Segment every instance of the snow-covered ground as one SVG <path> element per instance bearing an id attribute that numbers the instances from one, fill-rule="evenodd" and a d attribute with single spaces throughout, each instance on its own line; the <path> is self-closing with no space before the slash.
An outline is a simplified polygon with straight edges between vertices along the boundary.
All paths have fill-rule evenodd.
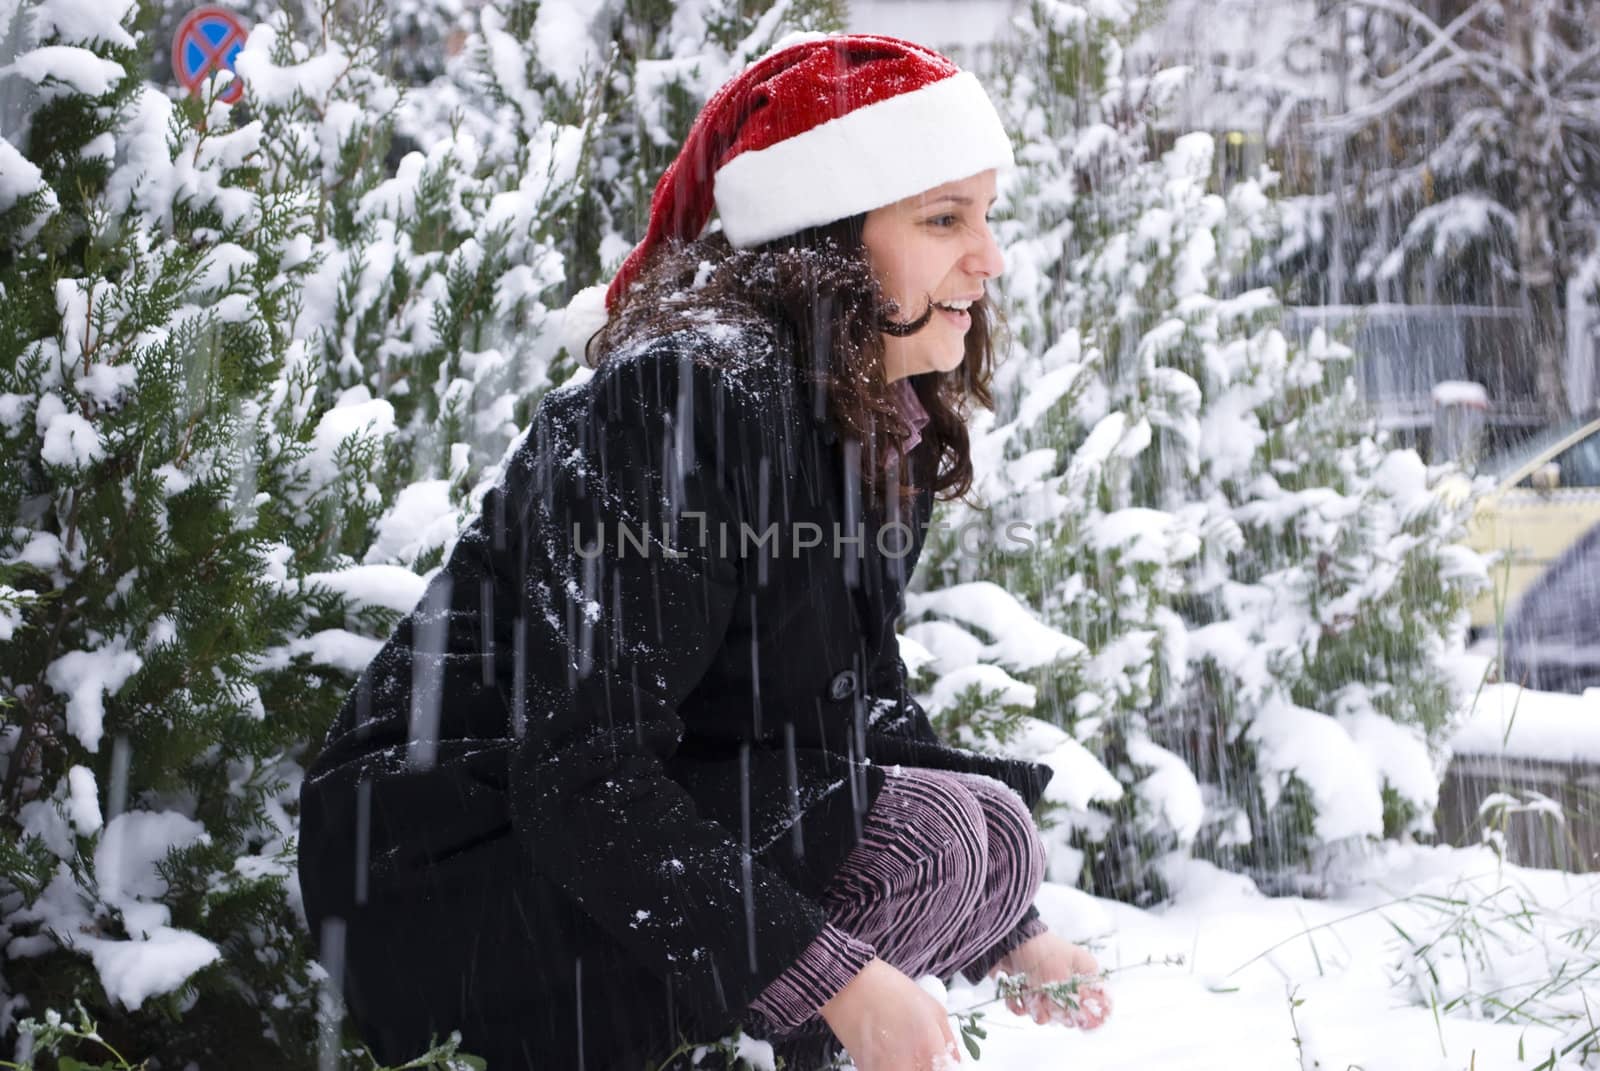
<path id="1" fill-rule="evenodd" d="M 958 977 L 944 997 L 952 1016 L 982 1005 L 986 1032 L 976 1061 L 963 1052 L 962 1066 L 1008 1070 L 1171 1068 L 1187 1071 L 1513 1071 L 1575 1071 L 1600 1067 L 1600 877 L 1504 864 L 1489 847 L 1458 848 L 1376 843 L 1329 863 L 1329 898 L 1266 897 L 1245 878 L 1198 860 L 1177 860 L 1165 867 L 1173 897 L 1148 911 L 1047 882 L 1036 903 L 1052 929 L 1091 947 L 1110 975 L 1115 1011 L 1102 1029 L 1087 1033 L 1019 1018 L 1006 1011 L 991 981 L 973 987 Z M 1536 692 L 1512 684 L 1488 683 L 1474 693 L 1450 740 L 1453 753 L 1560 762 L 1600 762 L 1600 689 L 1578 696 Z M 1462 671 L 1481 681 L 1490 655 L 1480 650 L 1464 659 Z"/>
<path id="2" fill-rule="evenodd" d="M 1187 1071 L 1285 1071 L 1319 1068 L 1335 1071 L 1497 1071 L 1537 1067 L 1577 1071 L 1583 1045 L 1550 1064 L 1551 1053 L 1600 1025 L 1600 877 L 1504 866 L 1487 850 L 1385 845 L 1339 867 L 1349 878 L 1330 899 L 1267 898 L 1243 878 L 1191 860 L 1168 869 L 1176 895 L 1151 911 L 1089 897 L 1074 889 L 1047 883 L 1037 901 L 1053 929 L 1091 946 L 1110 975 L 1114 1012 L 1102 1029 L 1087 1033 L 1015 1017 L 999 1001 L 987 1006 L 979 1060 L 964 1055 L 962 1066 L 1007 1069 L 1181 1068 Z M 958 977 L 946 996 L 952 1013 L 995 999 L 994 982 L 971 986 Z M 1413 950 L 1429 941 L 1437 985 Z M 1520 1013 L 1506 1013 L 1532 994 Z M 1429 995 L 1442 1006 L 1436 1017 Z"/>

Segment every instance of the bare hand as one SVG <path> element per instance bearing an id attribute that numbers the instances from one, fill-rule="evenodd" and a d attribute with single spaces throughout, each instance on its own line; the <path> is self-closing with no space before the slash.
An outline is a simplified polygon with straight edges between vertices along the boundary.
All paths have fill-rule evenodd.
<path id="1" fill-rule="evenodd" d="M 1110 996 L 1104 989 L 1100 967 L 1094 957 L 1085 949 L 1049 931 L 1030 939 L 1007 955 L 991 973 L 991 978 L 1003 969 L 1007 974 L 1025 974 L 1029 988 L 1048 983 L 1078 981 L 1078 987 L 1074 998 L 1077 1008 L 1066 1007 L 1042 991 L 1006 999 L 1008 1008 L 1017 1015 L 1031 1015 L 1036 1023 L 1056 1022 L 1085 1029 L 1097 1029 L 1109 1015 L 1112 1007 Z"/>
<path id="2" fill-rule="evenodd" d="M 961 1061 L 945 1007 L 904 973 L 880 959 L 873 959 L 819 1011 L 859 1071 L 936 1071 Z"/>

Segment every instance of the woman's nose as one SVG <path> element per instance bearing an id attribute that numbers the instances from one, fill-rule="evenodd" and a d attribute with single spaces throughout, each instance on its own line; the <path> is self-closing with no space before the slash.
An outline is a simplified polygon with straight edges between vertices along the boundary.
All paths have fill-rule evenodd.
<path id="1" fill-rule="evenodd" d="M 978 246 L 971 254 L 972 258 L 969 262 L 970 270 L 987 278 L 992 278 L 1001 275 L 1005 268 L 1004 256 L 990 227 L 986 222 L 977 232 Z"/>

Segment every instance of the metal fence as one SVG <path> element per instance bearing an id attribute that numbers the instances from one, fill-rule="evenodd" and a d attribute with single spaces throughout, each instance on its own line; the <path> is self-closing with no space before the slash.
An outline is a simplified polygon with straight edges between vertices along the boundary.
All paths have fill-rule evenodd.
<path id="1" fill-rule="evenodd" d="M 1488 438 L 1516 438 L 1548 421 L 1548 411 L 1538 398 L 1525 320 L 1520 310 L 1494 307 L 1375 304 L 1358 306 L 1291 307 L 1285 310 L 1284 327 L 1289 336 L 1305 341 L 1318 326 L 1355 351 L 1355 373 L 1359 391 L 1380 424 L 1402 440 L 1426 445 L 1437 419 L 1433 387 L 1450 381 L 1478 383 L 1489 396 L 1484 421 Z"/>
<path id="2" fill-rule="evenodd" d="M 1558 869 L 1578 873 L 1593 873 L 1600 869 L 1600 767 L 1584 762 L 1563 763 L 1489 755 L 1459 754 L 1453 757 L 1441 784 L 1440 799 L 1435 820 L 1439 843 L 1463 846 L 1481 844 L 1487 824 L 1479 812 L 1485 802 L 1504 793 L 1522 800 L 1544 797 L 1560 807 L 1560 819 L 1541 809 L 1518 810 L 1505 816 L 1503 832 L 1506 859 L 1521 866 Z"/>

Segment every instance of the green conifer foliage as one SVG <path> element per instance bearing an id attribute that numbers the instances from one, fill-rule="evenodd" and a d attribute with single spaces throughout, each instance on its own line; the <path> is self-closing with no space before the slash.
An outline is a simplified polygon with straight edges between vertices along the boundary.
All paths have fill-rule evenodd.
<path id="1" fill-rule="evenodd" d="M 247 1066 L 305 1066 L 312 1060 L 314 978 L 292 885 L 299 754 L 327 725 L 352 677 L 351 639 L 385 629 L 394 611 L 352 603 L 324 582 L 364 548 L 382 505 L 383 438 L 395 424 L 386 402 L 330 408 L 336 382 L 298 326 L 327 236 L 350 223 L 327 190 L 369 187 L 381 128 L 357 122 L 332 153 L 263 124 L 272 104 L 256 95 L 237 112 L 206 99 L 171 98 L 145 81 L 131 11 L 41 2 L 16 47 L 40 74 L 22 143 L 0 149 L 23 188 L 6 204 L 0 249 L 0 452 L 8 478 L 0 495 L 4 622 L 0 908 L 10 951 L 5 984 L 32 1015 L 84 1002 L 118 1051 L 209 1063 L 216 1053 Z M 303 74 L 359 80 L 361 72 L 327 61 Z M 0 1030 L 13 1035 L 20 1004 L 7 1004 Z M 358 39 L 340 39 L 339 56 L 360 58 Z"/>

